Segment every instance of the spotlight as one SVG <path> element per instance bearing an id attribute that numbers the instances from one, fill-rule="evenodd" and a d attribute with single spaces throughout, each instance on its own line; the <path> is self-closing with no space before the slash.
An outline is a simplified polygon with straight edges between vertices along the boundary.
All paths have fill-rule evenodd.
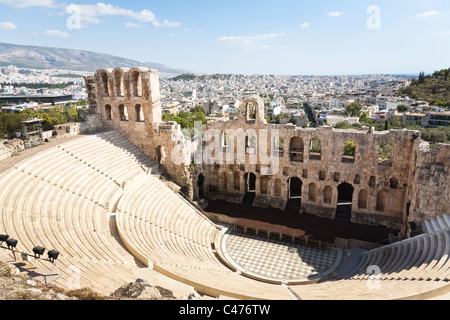
<path id="1" fill-rule="evenodd" d="M 9 235 L 2 235 L 4 234 L 0 235 L 0 245 L 4 244 L 2 243 L 8 240 L 9 239 Z"/>
<path id="2" fill-rule="evenodd" d="M 8 247 L 8 249 L 13 250 L 15 247 L 16 249 L 16 247 L 18 243 L 18 241 L 14 239 L 8 239 L 6 242 L 6 243 Z"/>
<path id="3" fill-rule="evenodd" d="M 55 262 L 53 261 L 57 260 L 58 256 L 59 256 L 59 252 L 55 250 L 50 250 L 49 252 L 48 250 L 48 255 L 50 262 Z"/>
<path id="4" fill-rule="evenodd" d="M 36 258 L 40 258 L 40 256 L 44 254 L 45 250 L 45 248 L 38 246 L 37 246 L 33 248 L 33 252 L 34 252 Z"/>

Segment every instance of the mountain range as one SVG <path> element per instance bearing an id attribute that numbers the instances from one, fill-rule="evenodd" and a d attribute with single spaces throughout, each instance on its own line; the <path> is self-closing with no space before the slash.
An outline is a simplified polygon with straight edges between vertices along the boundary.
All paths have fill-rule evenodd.
<path id="1" fill-rule="evenodd" d="M 125 67 L 146 67 L 152 69 L 156 69 L 162 73 L 169 73 L 178 74 L 189 73 L 189 71 L 171 68 L 162 64 L 150 62 L 139 62 L 134 60 L 111 55 L 80 50 L 58 48 L 34 46 L 19 45 L 7 43 L 0 43 L 0 66 L 5 66 L 14 65 L 20 68 L 45 69 L 54 69 L 93 72 L 99 69 L 106 68 Z"/>

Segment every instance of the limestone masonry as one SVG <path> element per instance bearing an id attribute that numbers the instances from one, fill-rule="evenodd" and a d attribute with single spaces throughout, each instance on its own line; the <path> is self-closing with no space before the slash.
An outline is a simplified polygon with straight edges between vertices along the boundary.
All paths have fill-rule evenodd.
<path id="1" fill-rule="evenodd" d="M 92 117 L 101 122 L 105 128 L 118 131 L 163 168 L 186 192 L 194 200 L 199 198 L 220 199 L 240 203 L 249 192 L 254 195 L 253 205 L 257 206 L 284 209 L 291 204 L 297 205 L 299 213 L 307 213 L 332 219 L 339 215 L 357 223 L 373 225 L 382 225 L 406 232 L 422 225 L 423 221 L 449 213 L 450 195 L 450 145 L 439 145 L 431 151 L 427 142 L 422 142 L 419 131 L 397 130 L 378 132 L 369 129 L 357 130 L 336 130 L 330 127 L 311 129 L 301 129 L 294 126 L 267 124 L 264 118 L 264 104 L 258 96 L 241 102 L 239 119 L 225 122 L 213 121 L 202 127 L 202 136 L 215 131 L 215 138 L 209 142 L 187 139 L 178 124 L 162 121 L 162 117 L 158 71 L 141 68 L 99 69 L 94 76 L 85 77 Z M 218 161 L 212 163 L 205 157 L 199 162 L 195 155 L 208 153 L 212 143 L 216 147 L 210 155 Z M 380 159 L 380 148 L 390 144 L 393 156 L 384 159 Z M 182 163 L 172 160 L 181 151 L 187 152 L 190 161 Z M 258 149 L 262 141 L 277 147 L 265 153 Z M 355 142 L 356 152 L 343 152 L 347 142 Z M 232 157 L 224 156 L 227 150 L 232 152 Z M 276 161 L 267 162 L 267 156 Z"/>

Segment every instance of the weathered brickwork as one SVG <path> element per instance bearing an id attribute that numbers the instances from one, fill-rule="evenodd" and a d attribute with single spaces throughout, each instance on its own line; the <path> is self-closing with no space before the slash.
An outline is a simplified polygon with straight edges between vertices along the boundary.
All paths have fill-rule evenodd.
<path id="1" fill-rule="evenodd" d="M 155 70 L 118 68 L 113 70 L 100 70 L 92 77 L 86 78 L 91 112 L 96 113 L 106 128 L 117 130 L 159 164 L 194 199 L 201 197 L 241 203 L 248 192 L 254 193 L 253 205 L 283 209 L 292 201 L 297 204 L 299 214 L 308 213 L 332 219 L 343 216 L 354 222 L 376 225 L 383 225 L 407 232 L 410 221 L 420 225 L 423 220 L 449 213 L 449 169 L 450 145 L 439 145 L 435 150 L 428 150 L 420 138 L 420 132 L 406 130 L 378 132 L 371 130 L 336 130 L 331 128 L 301 129 L 293 125 L 268 125 L 264 119 L 264 103 L 258 96 L 241 102 L 241 112 L 238 120 L 210 122 L 202 128 L 202 137 L 208 132 L 217 132 L 216 138 L 206 141 L 186 139 L 178 124 L 162 122 L 158 74 Z M 211 164 L 205 156 L 199 164 L 194 151 L 199 149 L 204 156 L 214 142 L 216 147 L 211 155 L 217 161 Z M 174 162 L 173 154 L 181 150 L 193 155 L 184 163 Z M 393 156 L 380 160 L 380 147 L 390 143 Z M 278 147 L 265 153 L 258 148 L 262 140 L 266 140 L 270 148 L 275 139 Z M 356 147 L 353 152 L 344 152 L 344 146 L 351 141 Z M 226 150 L 232 151 L 232 157 L 227 157 Z M 269 156 L 277 161 L 267 162 Z M 222 155 L 217 150 L 224 151 Z"/>

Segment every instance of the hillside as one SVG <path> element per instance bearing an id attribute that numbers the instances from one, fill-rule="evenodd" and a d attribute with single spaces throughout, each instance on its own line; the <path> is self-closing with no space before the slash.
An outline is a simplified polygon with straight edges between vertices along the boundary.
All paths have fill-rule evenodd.
<path id="1" fill-rule="evenodd" d="M 399 90 L 399 95 L 404 96 L 408 96 L 413 99 L 418 100 L 426 101 L 433 105 L 435 105 L 450 108 L 450 68 L 434 72 L 433 75 L 426 76 L 422 73 L 420 74 L 418 79 L 413 80 L 410 86 Z"/>
<path id="2" fill-rule="evenodd" d="M 186 71 L 174 69 L 161 64 L 149 62 L 139 62 L 131 59 L 123 58 L 105 54 L 79 50 L 32 46 L 27 46 L 4 43 L 0 43 L 0 66 L 14 65 L 21 68 L 46 69 L 56 69 L 93 72 L 102 68 L 129 67 L 135 67 L 140 66 L 158 70 L 158 72 L 180 74 L 185 73 Z"/>

